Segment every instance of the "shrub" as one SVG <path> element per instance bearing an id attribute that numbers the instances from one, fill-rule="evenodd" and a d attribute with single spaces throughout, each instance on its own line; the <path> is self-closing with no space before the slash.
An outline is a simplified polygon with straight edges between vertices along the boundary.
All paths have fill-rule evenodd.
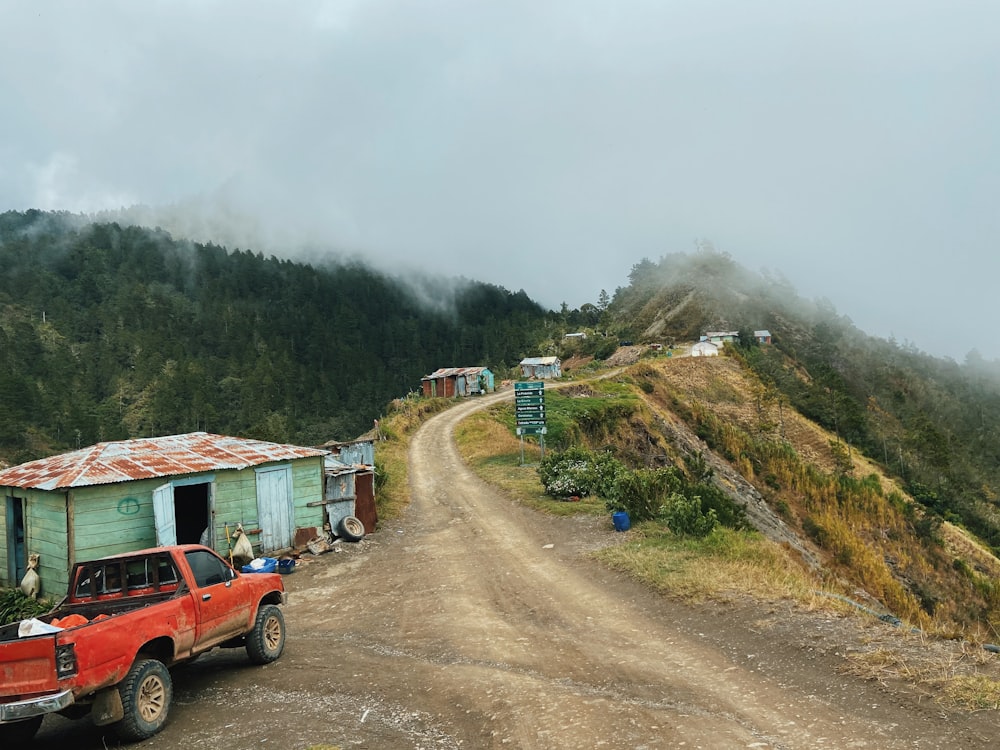
<path id="1" fill-rule="evenodd" d="M 570 447 L 564 451 L 551 454 L 541 461 L 539 469 L 539 476 L 547 494 L 554 497 L 587 496 L 593 491 L 594 479 L 592 464 L 594 460 L 594 454 L 582 447 Z"/>
<path id="2" fill-rule="evenodd" d="M 608 452 L 594 452 L 581 447 L 571 447 L 563 451 L 546 456 L 539 468 L 539 476 L 547 494 L 556 497 L 599 495 L 610 512 L 626 511 L 634 522 L 657 520 L 665 521 L 673 532 L 683 535 L 703 536 L 719 525 L 737 529 L 746 527 L 746 512 L 720 489 L 709 482 L 690 482 L 677 467 L 631 470 Z M 696 456 L 692 464 L 701 476 L 711 477 L 712 471 Z"/>
<path id="3" fill-rule="evenodd" d="M 748 524 L 745 509 L 717 486 L 708 482 L 700 482 L 684 486 L 683 493 L 686 497 L 699 499 L 701 511 L 706 514 L 710 512 L 714 513 L 719 525 L 734 529 L 741 529 L 748 528 Z"/>
<path id="4" fill-rule="evenodd" d="M 703 512 L 700 498 L 696 496 L 687 497 L 679 493 L 672 493 L 660 510 L 660 516 L 666 524 L 675 534 L 700 538 L 708 535 L 720 524 L 715 510 L 710 508 L 707 512 Z"/>
<path id="5" fill-rule="evenodd" d="M 593 492 L 606 500 L 614 498 L 617 494 L 618 487 L 622 479 L 629 471 L 622 463 L 607 452 L 595 454 L 593 462 L 594 481 Z"/>
<path id="6" fill-rule="evenodd" d="M 657 469 L 643 469 L 623 472 L 618 479 L 615 491 L 611 496 L 605 496 L 609 511 L 625 510 L 633 521 L 651 520 L 657 517 L 667 499 L 672 493 L 680 491 L 682 484 L 682 477 L 674 467 Z"/>
<path id="7" fill-rule="evenodd" d="M 47 603 L 34 600 L 26 596 L 18 589 L 0 590 L 0 626 L 37 616 L 47 611 L 49 607 Z"/>
<path id="8" fill-rule="evenodd" d="M 539 470 L 539 476 L 547 494 L 556 497 L 566 497 L 574 495 L 582 497 L 597 493 L 606 498 L 613 495 L 621 477 L 628 470 L 608 452 L 596 453 L 581 447 L 570 447 L 564 451 L 551 454 L 542 460 Z"/>

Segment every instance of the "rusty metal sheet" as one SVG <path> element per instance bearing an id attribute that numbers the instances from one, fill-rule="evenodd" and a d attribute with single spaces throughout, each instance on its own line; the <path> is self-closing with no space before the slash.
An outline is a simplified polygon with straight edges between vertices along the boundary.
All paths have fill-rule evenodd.
<path id="1" fill-rule="evenodd" d="M 477 375 L 488 368 L 480 366 L 476 367 L 458 367 L 440 368 L 429 375 L 423 377 L 422 380 L 435 379 L 449 377 L 455 377 L 459 375 Z"/>
<path id="2" fill-rule="evenodd" d="M 83 449 L 22 464 L 0 471 L 0 486 L 49 490 L 64 489 L 228 469 L 242 469 L 272 462 L 327 455 L 329 451 L 323 449 L 281 444 L 200 432 L 162 437 L 102 443 Z"/>

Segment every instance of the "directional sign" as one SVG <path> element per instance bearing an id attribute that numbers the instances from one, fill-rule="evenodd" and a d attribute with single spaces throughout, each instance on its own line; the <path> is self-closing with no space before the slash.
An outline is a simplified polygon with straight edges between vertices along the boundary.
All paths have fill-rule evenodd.
<path id="1" fill-rule="evenodd" d="M 522 436 L 525 435 L 543 435 L 547 434 L 547 428 L 543 425 L 528 425 L 524 426 L 517 427 L 517 434 Z"/>
<path id="2" fill-rule="evenodd" d="M 544 415 L 545 411 L 544 405 L 528 405 L 526 406 L 516 406 L 516 416 L 519 418 L 526 415 L 531 415 L 535 414 L 540 415 Z"/>
<path id="3" fill-rule="evenodd" d="M 545 406 L 525 406 L 523 407 L 517 407 L 516 415 L 518 419 L 523 419 L 526 417 L 545 417 Z"/>
<path id="4" fill-rule="evenodd" d="M 546 427 L 545 416 L 544 382 L 528 381 L 530 382 L 515 382 L 515 407 L 517 430 L 518 436 L 529 435 L 545 435 L 547 431 Z"/>
<path id="5" fill-rule="evenodd" d="M 536 405 L 545 403 L 545 399 L 543 395 L 523 396 L 519 395 L 514 399 L 517 406 L 526 405 Z"/>
<path id="6" fill-rule="evenodd" d="M 536 390 L 544 390 L 544 382 L 538 382 L 529 381 L 525 382 L 515 382 L 514 385 L 515 391 Z"/>
<path id="7" fill-rule="evenodd" d="M 530 413 L 535 414 L 539 413 L 545 414 L 545 404 L 527 404 L 523 406 L 519 404 L 513 408 L 517 414 L 526 414 Z"/>

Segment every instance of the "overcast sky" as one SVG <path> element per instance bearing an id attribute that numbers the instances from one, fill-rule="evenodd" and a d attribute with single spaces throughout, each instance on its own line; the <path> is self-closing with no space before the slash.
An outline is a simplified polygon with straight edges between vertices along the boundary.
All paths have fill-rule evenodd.
<path id="1" fill-rule="evenodd" d="M 705 239 L 751 269 L 779 272 L 806 298 L 825 297 L 866 332 L 961 361 L 970 349 L 1000 360 L 997 289 L 1000 256 L 1000 2 L 669 0 L 598 2 L 594 0 L 431 0 L 66 2 L 0 0 L 0 210 L 34 208 L 88 212 L 137 205 L 196 208 L 221 241 L 253 243 L 266 254 L 284 255 L 303 245 L 356 254 L 399 272 L 413 265 L 520 289 L 548 307 L 596 302 L 601 288 L 613 293 L 639 259 L 692 250 Z"/>

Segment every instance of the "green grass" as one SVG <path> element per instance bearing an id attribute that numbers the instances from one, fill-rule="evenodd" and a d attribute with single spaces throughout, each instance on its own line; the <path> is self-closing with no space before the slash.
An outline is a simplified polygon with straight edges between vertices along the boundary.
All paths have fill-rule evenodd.
<path id="1" fill-rule="evenodd" d="M 546 496 L 536 468 L 542 456 L 538 443 L 524 441 L 524 465 L 521 460 L 521 445 L 519 439 L 511 433 L 510 428 L 490 414 L 481 412 L 471 415 L 461 422 L 455 434 L 456 442 L 461 456 L 474 472 L 484 481 L 498 488 L 518 502 L 548 514 L 561 516 L 585 514 L 600 515 L 607 513 L 604 502 L 596 498 L 583 498 L 578 503 L 559 500 Z"/>

